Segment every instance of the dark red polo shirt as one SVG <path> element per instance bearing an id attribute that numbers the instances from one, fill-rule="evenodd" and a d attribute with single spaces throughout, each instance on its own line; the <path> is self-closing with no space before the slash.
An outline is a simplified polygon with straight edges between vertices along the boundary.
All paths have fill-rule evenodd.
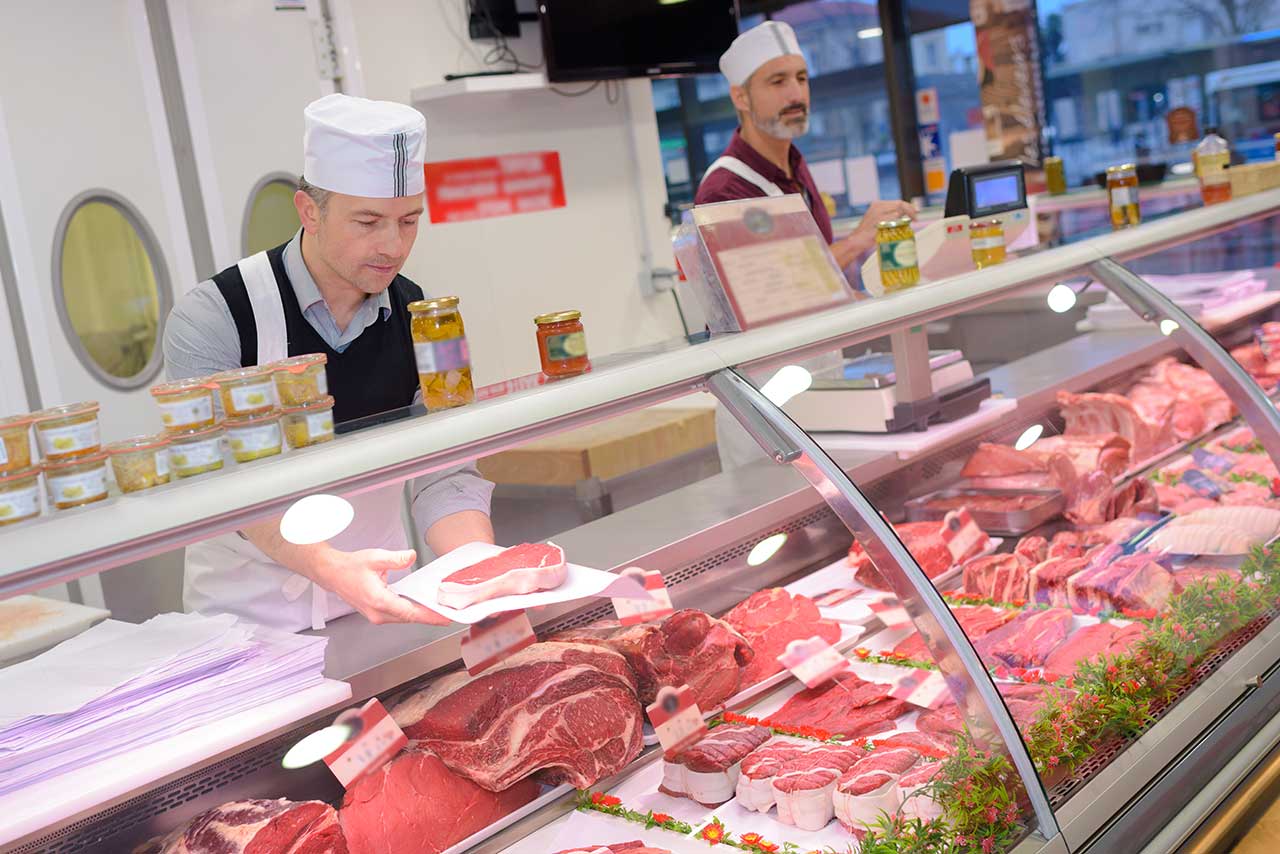
<path id="1" fill-rule="evenodd" d="M 833 231 L 830 217 L 819 191 L 799 149 L 793 143 L 789 154 L 792 177 L 788 177 L 781 169 L 743 140 L 739 128 L 722 155 L 737 158 L 780 188 L 785 194 L 800 193 L 805 199 L 820 230 L 829 244 L 833 242 Z M 696 192 L 695 203 L 699 205 L 740 199 L 765 197 L 766 193 L 750 182 L 725 169 L 716 169 L 705 176 Z"/>

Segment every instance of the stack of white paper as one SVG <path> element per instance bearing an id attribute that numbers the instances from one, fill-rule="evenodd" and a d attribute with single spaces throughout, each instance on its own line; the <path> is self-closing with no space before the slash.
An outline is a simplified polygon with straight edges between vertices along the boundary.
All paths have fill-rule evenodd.
<path id="1" fill-rule="evenodd" d="M 322 683 L 326 639 L 294 635 L 238 622 L 235 617 L 164 614 L 139 625 L 107 621 L 31 660 L 0 670 L 0 795 L 256 707 Z"/>

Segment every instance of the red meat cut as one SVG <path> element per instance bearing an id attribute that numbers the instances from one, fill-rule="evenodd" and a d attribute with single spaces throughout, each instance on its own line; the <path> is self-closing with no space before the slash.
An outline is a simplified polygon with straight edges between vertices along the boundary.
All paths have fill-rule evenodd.
<path id="1" fill-rule="evenodd" d="M 1084 627 L 1058 646 L 1046 660 L 1044 666 L 1046 672 L 1058 675 L 1073 675 L 1080 664 L 1094 661 L 1103 656 L 1111 657 L 1127 652 L 1131 646 L 1144 636 L 1146 629 L 1138 622 L 1121 627 L 1112 622 L 1104 622 Z"/>
<path id="2" fill-rule="evenodd" d="M 376 771 L 357 780 L 344 797 L 340 818 L 352 854 L 439 854 L 535 799 L 540 791 L 532 777 L 520 781 L 502 792 L 494 793 L 451 771 L 431 751 L 410 747 Z"/>
<path id="3" fill-rule="evenodd" d="M 1070 610 L 1065 608 L 1052 608 L 1042 611 L 1031 611 L 1022 614 L 1012 621 L 975 641 L 975 649 L 984 660 L 992 664 L 1001 662 L 1013 667 L 1029 668 L 1042 665 L 1047 657 L 1066 637 L 1072 625 L 1073 616 Z"/>
<path id="4" fill-rule="evenodd" d="M 723 724 L 710 731 L 696 743 L 672 758 L 664 759 L 663 778 L 659 791 L 675 797 L 686 797 L 704 806 L 715 807 L 733 798 L 738 779 L 738 765 L 746 756 L 769 740 L 771 732 L 767 727 L 737 724 Z"/>
<path id="5" fill-rule="evenodd" d="M 1071 607 L 1086 613 L 1099 610 L 1148 609 L 1164 609 L 1174 591 L 1175 585 L 1173 574 L 1153 560 L 1151 554 L 1140 552 L 1126 557 L 1120 557 L 1108 562 L 1095 560 L 1093 566 L 1070 577 L 1067 583 L 1067 594 Z"/>
<path id="6" fill-rule="evenodd" d="M 1016 610 L 986 606 L 955 606 L 951 609 L 970 640 L 975 640 L 1011 621 L 1020 614 Z M 928 661 L 932 660 L 922 637 L 917 633 L 905 639 L 894 648 L 893 652 L 909 659 L 920 661 Z"/>
<path id="7" fill-rule="evenodd" d="M 1048 541 L 1043 537 L 1035 535 L 1031 535 L 1021 538 L 1015 547 L 1014 553 L 1029 560 L 1031 565 L 1041 562 L 1048 556 Z"/>
<path id="8" fill-rule="evenodd" d="M 1172 401 L 1165 411 L 1148 417 L 1138 410 L 1132 401 L 1122 395 L 1106 393 L 1073 394 L 1064 391 L 1058 393 L 1058 402 L 1066 424 L 1064 434 L 1069 435 L 1099 435 L 1118 434 L 1130 443 L 1134 460 L 1140 462 L 1149 458 L 1157 452 L 1172 445 L 1175 440 L 1172 418 Z"/>
<path id="9" fill-rule="evenodd" d="M 922 755 L 934 759 L 943 759 L 951 755 L 954 751 L 954 746 L 926 733 L 917 731 L 898 733 L 875 741 L 876 752 L 897 748 L 908 748 L 916 751 Z"/>
<path id="10" fill-rule="evenodd" d="M 901 774 L 913 767 L 921 760 L 921 753 L 909 747 L 887 748 L 881 746 L 860 760 L 841 777 L 842 783 L 863 774 L 874 771 L 883 771 L 895 775 Z"/>
<path id="11" fill-rule="evenodd" d="M 1032 564 L 1029 559 L 1016 553 L 1005 553 L 972 558 L 964 564 L 962 569 L 963 589 L 965 593 L 990 598 L 998 601 L 1009 602 L 1027 599 L 1029 574 Z"/>
<path id="12" fill-rule="evenodd" d="M 863 748 L 844 745 L 818 745 L 790 762 L 777 773 L 771 783 L 777 805 L 777 821 L 808 831 L 818 831 L 835 817 L 832 794 L 841 775 L 867 753 Z"/>
<path id="13" fill-rule="evenodd" d="M 772 786 L 772 779 L 793 760 L 813 747 L 792 741 L 774 741 L 759 748 L 746 757 L 740 765 L 740 772 L 736 789 L 736 803 L 746 809 L 767 813 L 777 801 Z"/>
<path id="14" fill-rule="evenodd" d="M 937 709 L 921 712 L 916 721 L 917 730 L 940 739 L 952 740 L 963 732 L 966 727 L 956 705 L 946 705 Z"/>
<path id="15" fill-rule="evenodd" d="M 1141 513 L 1156 513 L 1160 506 L 1154 485 L 1146 478 L 1136 478 L 1118 486 L 1114 485 L 1110 476 L 1098 470 L 1080 480 L 1076 497 L 1064 514 L 1068 520 L 1078 525 L 1099 525 L 1125 517 L 1135 516 Z"/>
<path id="16" fill-rule="evenodd" d="M 894 530 L 925 573 L 931 579 L 945 572 L 955 563 L 962 562 L 986 548 L 986 542 L 980 542 L 958 560 L 954 559 L 950 550 L 941 535 L 942 523 L 934 521 L 905 523 L 894 526 Z M 856 540 L 850 549 L 848 561 L 855 570 L 855 577 L 858 582 L 866 586 L 882 590 L 891 589 L 873 565 L 869 556 Z"/>
<path id="17" fill-rule="evenodd" d="M 1065 607 L 1069 605 L 1069 600 L 1067 584 L 1070 577 L 1086 568 L 1090 562 L 1089 557 L 1051 557 L 1031 570 L 1028 600 L 1034 603 Z"/>
<path id="18" fill-rule="evenodd" d="M 893 729 L 894 720 L 914 708 L 905 702 L 889 697 L 889 686 L 864 681 L 851 673 L 844 673 L 816 688 L 803 690 L 794 695 L 776 712 L 768 716 L 775 726 L 788 727 L 811 726 L 852 739 L 867 736 Z"/>
<path id="19" fill-rule="evenodd" d="M 458 609 L 501 596 L 524 594 L 556 588 L 564 582 L 567 576 L 567 565 L 564 552 L 560 547 L 548 543 L 544 544 L 524 544 L 509 548 L 494 556 L 454 572 L 442 579 L 439 585 L 437 598 L 441 605 Z"/>
<path id="20" fill-rule="evenodd" d="M 623 842 L 574 848 L 561 851 L 555 854 L 673 854 L 669 849 L 650 847 L 642 841 Z"/>
<path id="21" fill-rule="evenodd" d="M 1060 489 L 1069 501 L 1074 493 L 1078 473 L 1070 457 L 1064 453 L 1037 454 L 1030 451 L 1020 451 L 1010 446 L 991 443 L 981 443 L 960 472 L 964 479 L 964 485 L 987 489 Z"/>
<path id="22" fill-rule="evenodd" d="M 1093 471 L 1102 471 L 1114 478 L 1123 474 L 1131 464 L 1132 449 L 1129 440 L 1116 434 L 1056 436 L 1042 438 L 1028 449 L 1031 454 L 1043 460 L 1056 453 L 1065 454 L 1071 461 L 1078 475 L 1083 476 Z"/>
<path id="23" fill-rule="evenodd" d="M 728 612 L 722 619 L 747 639 L 755 657 L 742 674 L 742 687 L 753 685 L 781 670 L 782 666 L 777 659 L 792 640 L 804 640 L 817 635 L 832 646 L 840 640 L 841 632 L 839 625 L 833 621 L 822 618 L 816 604 L 804 595 L 792 594 L 781 588 L 766 588 L 755 593 Z"/>
<path id="24" fill-rule="evenodd" d="M 249 800 L 227 803 L 200 814 L 185 827 L 161 840 L 155 840 L 138 850 L 167 854 L 346 854 L 350 851 L 335 810 L 327 804 L 317 801 L 295 802 L 280 800 Z"/>
<path id="25" fill-rule="evenodd" d="M 756 658 L 752 645 L 729 624 L 698 610 L 685 609 L 659 620 L 630 626 L 609 620 L 555 634 L 550 640 L 601 646 L 622 654 L 637 678 L 639 702 L 645 706 L 652 704 L 660 687 L 689 685 L 700 708 L 709 712 L 735 694 L 746 684 L 742 677 L 743 669 Z"/>
<path id="26" fill-rule="evenodd" d="M 538 770 L 548 782 L 567 782 L 584 789 L 624 768 L 641 751 L 643 713 L 636 695 L 635 678 L 622 655 L 599 646 L 550 642 L 534 644 L 475 677 L 462 672 L 449 675 L 410 696 L 392 710 L 392 717 L 410 739 L 420 741 L 453 770 L 492 792 L 500 792 Z"/>

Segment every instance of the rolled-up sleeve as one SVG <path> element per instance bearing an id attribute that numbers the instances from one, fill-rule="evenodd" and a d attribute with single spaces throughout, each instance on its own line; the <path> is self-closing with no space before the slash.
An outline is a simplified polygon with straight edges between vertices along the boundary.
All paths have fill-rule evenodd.
<path id="1" fill-rule="evenodd" d="M 424 536 L 435 523 L 448 516 L 462 511 L 475 510 L 489 515 L 494 484 L 483 477 L 473 463 L 443 470 L 414 480 L 412 486 L 413 499 L 412 504 L 413 517 L 420 533 Z"/>
<path id="2" fill-rule="evenodd" d="M 208 376 L 215 373 L 240 367 L 241 359 L 239 338 L 235 323 L 223 298 L 212 281 L 205 281 L 180 298 L 166 320 L 163 344 L 166 374 L 169 380 Z"/>

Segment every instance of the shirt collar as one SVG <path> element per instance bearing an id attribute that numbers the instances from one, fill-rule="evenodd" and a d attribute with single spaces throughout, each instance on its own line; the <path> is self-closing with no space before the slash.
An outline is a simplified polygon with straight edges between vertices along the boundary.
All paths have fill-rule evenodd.
<path id="1" fill-rule="evenodd" d="M 789 150 L 789 158 L 791 169 L 790 176 L 748 143 L 741 135 L 741 127 L 734 131 L 732 139 L 725 153 L 740 160 L 767 179 L 774 183 L 801 183 L 801 168 L 804 158 L 796 145 L 792 144 Z"/>
<path id="2" fill-rule="evenodd" d="M 287 244 L 283 254 L 283 261 L 301 311 L 305 312 L 318 303 L 323 305 L 324 301 L 312 275 L 304 262 L 301 251 L 301 228 Z M 371 301 L 378 308 L 381 319 L 386 319 L 391 312 L 389 289 L 385 289 L 375 296 L 366 297 L 366 301 Z"/>

